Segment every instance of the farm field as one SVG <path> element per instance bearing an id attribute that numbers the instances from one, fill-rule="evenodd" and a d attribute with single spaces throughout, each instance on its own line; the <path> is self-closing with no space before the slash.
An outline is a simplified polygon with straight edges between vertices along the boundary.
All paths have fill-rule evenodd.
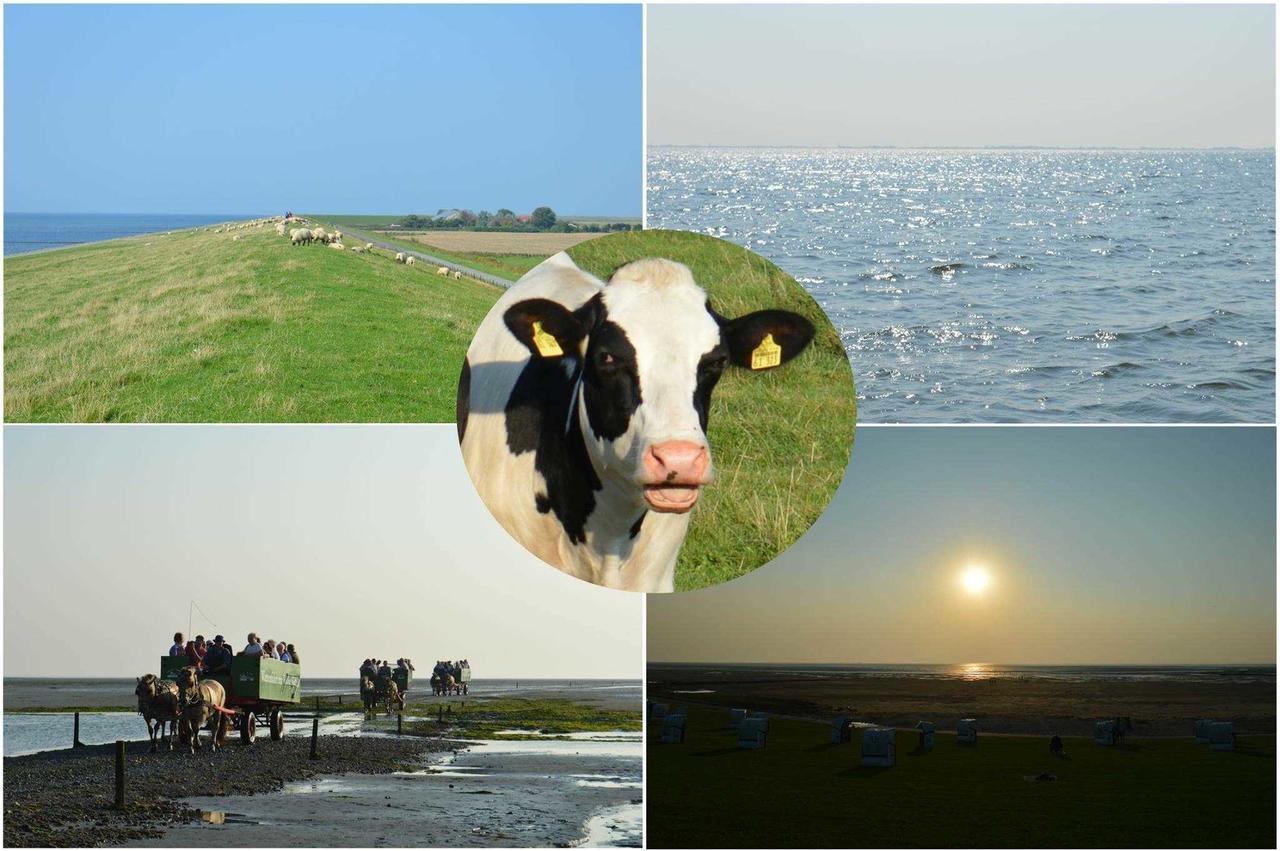
<path id="1" fill-rule="evenodd" d="M 812 320 L 819 331 L 808 349 L 783 369 L 756 373 L 740 369 L 727 369 L 712 397 L 708 431 L 718 476 L 700 497 L 676 570 L 676 591 L 698 589 L 736 578 L 767 562 L 794 543 L 821 515 L 842 480 L 852 446 L 856 414 L 852 373 L 839 338 L 819 306 L 792 278 L 772 263 L 733 244 L 692 233 L 675 231 L 634 231 L 606 236 L 575 246 L 568 254 L 583 268 L 605 280 L 623 263 L 644 257 L 667 257 L 689 265 L 698 283 L 708 291 L 714 308 L 732 318 L 766 307 L 792 310 Z"/>
<path id="2" fill-rule="evenodd" d="M 832 744 L 828 725 L 772 718 L 764 750 L 738 750 L 727 709 L 690 708 L 685 743 L 660 744 L 654 732 L 647 745 L 648 842 L 655 847 L 1275 847 L 1275 736 L 1241 736 L 1233 753 L 1214 753 L 1190 739 L 1129 739 L 1119 747 L 1105 748 L 1086 738 L 1065 738 L 1066 758 L 1051 757 L 1044 736 L 981 736 L 976 746 L 959 746 L 952 735 L 939 733 L 932 752 L 917 752 L 915 732 L 897 732 L 897 764 L 890 768 L 860 767 L 860 732 L 855 730 L 850 743 Z"/>
<path id="3" fill-rule="evenodd" d="M 477 253 L 536 255 L 545 258 L 602 235 L 597 233 L 553 233 L 491 232 L 434 230 L 413 232 L 407 231 L 392 231 L 389 235 L 411 239 L 416 242 L 446 251 Z"/>
<path id="4" fill-rule="evenodd" d="M 201 229 L 149 235 L 5 259 L 5 416 L 7 422 L 453 422 L 458 370 L 473 331 L 501 290 L 472 280 L 444 280 L 423 266 L 397 265 L 386 251 L 363 255 L 314 245 L 293 247 L 270 226 L 217 234 Z"/>

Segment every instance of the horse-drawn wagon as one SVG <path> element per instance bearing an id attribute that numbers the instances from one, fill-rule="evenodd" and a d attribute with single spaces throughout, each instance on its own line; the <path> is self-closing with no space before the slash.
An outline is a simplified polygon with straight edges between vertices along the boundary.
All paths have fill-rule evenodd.
<path id="1" fill-rule="evenodd" d="M 300 665 L 265 657 L 233 656 L 230 674 L 203 675 L 201 679 L 215 680 L 223 686 L 226 694 L 226 705 L 223 714 L 233 730 L 238 731 L 243 742 L 249 745 L 255 741 L 258 724 L 266 725 L 272 740 L 279 740 L 284 734 L 284 711 L 286 707 L 299 704 L 301 700 L 301 672 Z M 175 680 L 183 668 L 191 666 L 186 657 L 161 657 L 161 679 Z"/>
<path id="2" fill-rule="evenodd" d="M 471 669 L 469 664 L 453 665 L 442 663 L 433 672 L 431 678 L 432 691 L 434 695 L 467 694 L 469 690 L 469 684 L 471 680 Z"/>
<path id="3" fill-rule="evenodd" d="M 393 710 L 404 711 L 405 696 L 412 682 L 412 670 L 399 667 L 392 670 L 390 676 L 366 672 L 362 669 L 360 688 L 361 699 L 364 707 L 366 720 L 376 716 L 378 705 L 383 705 L 388 716 Z"/>

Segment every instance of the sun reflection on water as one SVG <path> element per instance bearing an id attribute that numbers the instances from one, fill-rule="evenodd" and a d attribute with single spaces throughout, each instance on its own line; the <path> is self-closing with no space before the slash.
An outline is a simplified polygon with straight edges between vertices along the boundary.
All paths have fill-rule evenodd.
<path id="1" fill-rule="evenodd" d="M 967 663 L 959 665 L 955 672 L 957 677 L 966 681 L 981 681 L 989 679 L 995 676 L 995 672 L 990 664 L 986 663 Z"/>

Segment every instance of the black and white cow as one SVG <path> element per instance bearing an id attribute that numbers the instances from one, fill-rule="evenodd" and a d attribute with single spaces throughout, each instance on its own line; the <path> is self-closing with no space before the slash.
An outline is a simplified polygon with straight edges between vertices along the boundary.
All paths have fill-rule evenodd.
<path id="1" fill-rule="evenodd" d="M 469 349 L 459 384 L 457 422 L 465 463 L 478 492 L 498 521 L 525 547 L 558 569 L 602 586 L 639 591 L 674 591 L 674 567 L 702 486 L 712 481 L 713 466 L 706 432 L 711 393 L 726 368 L 768 369 L 787 362 L 807 347 L 816 329 L 805 317 L 781 310 L 762 310 L 733 320 L 718 315 L 686 266 L 664 259 L 642 259 L 618 268 L 607 285 L 578 267 L 562 252 L 536 267 L 503 295 L 481 325 Z"/>

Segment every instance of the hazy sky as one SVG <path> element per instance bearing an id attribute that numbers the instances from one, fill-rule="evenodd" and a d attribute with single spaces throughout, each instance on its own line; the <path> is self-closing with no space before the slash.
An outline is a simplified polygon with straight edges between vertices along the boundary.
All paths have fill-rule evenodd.
<path id="1" fill-rule="evenodd" d="M 994 6 L 657 6 L 648 12 L 648 127 L 650 144 L 914 146 L 1274 146 L 1275 135 L 1275 14 L 1273 6 Z"/>
<path id="2" fill-rule="evenodd" d="M 641 667 L 642 595 L 601 589 L 560 573 L 528 554 L 499 527 L 478 499 L 463 466 L 453 425 L 442 426 L 206 427 L 5 427 L 4 662 L 6 676 L 122 676 L 154 671 L 175 630 L 187 631 L 189 602 L 193 597 L 212 623 L 197 612 L 193 628 L 207 637 L 221 631 L 242 648 L 247 631 L 297 644 L 307 676 L 349 676 L 367 655 L 414 658 L 420 670 L 438 658 L 469 658 L 477 677 L 640 677 Z"/>
<path id="3" fill-rule="evenodd" d="M 859 428 L 848 474 L 826 514 L 792 549 L 751 575 L 709 590 L 649 598 L 648 639 L 650 661 L 913 663 L 1262 663 L 1275 661 L 1275 430 L 1270 428 L 880 428 Z M 959 580 L 970 565 L 984 565 L 992 581 L 984 596 L 969 595 Z"/>
<path id="4" fill-rule="evenodd" d="M 442 207 L 528 211 L 544 203 L 562 213 L 640 215 L 642 179 L 641 14 L 636 6 L 250 5 L 211 6 L 6 6 L 4 10 L 5 205 L 8 212 L 278 213 L 286 209 L 339 213 L 433 212 Z"/>

